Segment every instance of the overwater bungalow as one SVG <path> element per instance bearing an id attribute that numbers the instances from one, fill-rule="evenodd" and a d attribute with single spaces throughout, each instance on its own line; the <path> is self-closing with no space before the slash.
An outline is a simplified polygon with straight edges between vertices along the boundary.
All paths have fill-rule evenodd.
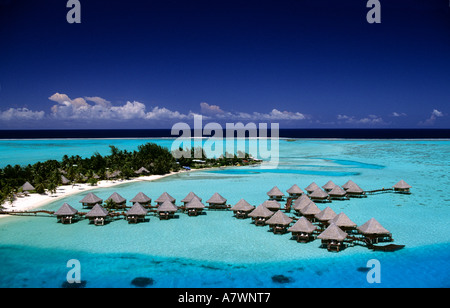
<path id="1" fill-rule="evenodd" d="M 145 168 L 146 167 L 141 167 L 141 168 L 133 172 L 136 174 L 139 175 L 146 175 L 150 174 L 150 171 Z"/>
<path id="2" fill-rule="evenodd" d="M 124 198 L 116 192 L 115 192 L 105 200 L 105 202 L 110 201 L 112 201 L 114 204 L 116 208 L 122 208 L 126 207 L 126 199 Z"/>
<path id="3" fill-rule="evenodd" d="M 64 224 L 66 223 L 71 224 L 75 217 L 75 216 L 78 212 L 79 211 L 73 208 L 73 207 L 66 203 L 64 203 L 54 214 L 61 223 Z"/>
<path id="4" fill-rule="evenodd" d="M 294 203 L 292 207 L 297 215 L 301 215 L 301 209 L 308 205 L 311 201 L 312 202 L 310 198 L 306 195 L 305 194 L 303 195 L 294 201 Z"/>
<path id="5" fill-rule="evenodd" d="M 102 207 L 99 203 L 98 203 L 93 206 L 93 207 L 84 217 L 88 218 L 90 223 L 94 223 L 96 226 L 100 225 L 104 225 L 109 214 L 107 210 Z"/>
<path id="6" fill-rule="evenodd" d="M 143 205 L 142 205 L 138 202 L 134 202 L 133 206 L 125 213 L 126 218 L 129 224 L 130 223 L 137 223 L 140 221 L 145 221 L 145 216 L 147 215 L 148 211 L 149 210 L 145 209 Z"/>
<path id="7" fill-rule="evenodd" d="M 158 214 L 160 219 L 168 219 L 173 217 L 175 213 L 179 209 L 169 200 L 167 200 L 162 203 L 162 204 L 158 206 L 157 210 L 156 210 Z"/>
<path id="8" fill-rule="evenodd" d="M 150 206 L 151 204 L 151 200 L 153 200 L 142 192 L 139 192 L 135 197 L 130 200 L 130 201 L 133 205 L 136 203 L 138 203 L 145 208 Z"/>
<path id="9" fill-rule="evenodd" d="M 162 205 L 165 201 L 168 201 L 174 204 L 175 204 L 176 199 L 171 196 L 171 195 L 166 192 L 163 192 L 160 197 L 154 201 L 156 202 L 158 206 Z"/>
<path id="10" fill-rule="evenodd" d="M 303 195 L 304 193 L 304 191 L 296 184 L 295 184 L 287 190 L 287 192 L 292 199 L 296 199 Z"/>
<path id="11" fill-rule="evenodd" d="M 353 182 L 347 186 L 346 193 L 348 197 L 366 197 L 364 190 L 355 183 Z"/>
<path id="12" fill-rule="evenodd" d="M 80 201 L 78 202 L 82 203 L 82 205 L 83 207 L 92 208 L 97 204 L 102 204 L 103 202 L 104 201 L 93 193 L 89 193 Z"/>
<path id="13" fill-rule="evenodd" d="M 260 226 L 264 226 L 267 219 L 269 219 L 274 213 L 268 209 L 262 204 L 261 204 L 248 214 L 249 218 L 250 216 L 255 225 Z"/>
<path id="14" fill-rule="evenodd" d="M 339 186 L 336 185 L 333 189 L 328 192 L 329 198 L 331 200 L 343 200 L 348 198 L 346 196 L 347 192 Z"/>
<path id="15" fill-rule="evenodd" d="M 275 212 L 281 209 L 281 205 L 278 201 L 274 200 L 267 200 L 262 203 L 267 209 L 268 209 L 274 212 Z"/>
<path id="16" fill-rule="evenodd" d="M 343 186 L 342 184 L 342 188 L 345 190 L 347 190 L 350 186 L 355 184 L 352 180 L 348 180 Z"/>
<path id="17" fill-rule="evenodd" d="M 329 224 L 333 223 L 337 225 L 340 229 L 350 234 L 354 231 L 356 230 L 357 224 L 352 221 L 345 213 L 341 212 L 328 222 L 331 223 Z"/>
<path id="18" fill-rule="evenodd" d="M 319 222 L 322 228 L 323 228 L 326 226 L 328 226 L 330 220 L 332 220 L 336 215 L 335 211 L 329 207 L 326 207 L 325 209 L 318 213 L 319 214 L 314 215 L 317 222 Z"/>
<path id="19" fill-rule="evenodd" d="M 188 202 L 185 206 L 185 208 L 189 216 L 196 216 L 201 215 L 202 212 L 205 207 L 203 203 L 201 202 L 199 198 L 195 197 L 193 197 L 190 202 Z"/>
<path id="20" fill-rule="evenodd" d="M 269 196 L 269 200 L 283 200 L 284 195 L 281 191 L 277 186 L 275 186 L 266 194 Z"/>
<path id="21" fill-rule="evenodd" d="M 392 234 L 379 223 L 376 219 L 372 218 L 371 219 L 362 225 L 356 228 L 365 238 L 368 245 L 369 245 L 380 242 L 389 242 L 393 241 Z"/>
<path id="22" fill-rule="evenodd" d="M 241 199 L 230 209 L 233 211 L 236 218 L 243 219 L 248 218 L 248 214 L 256 208 L 245 200 L 243 199 Z"/>
<path id="23" fill-rule="evenodd" d="M 317 228 L 317 226 L 313 225 L 309 220 L 304 217 L 301 217 L 296 221 L 294 225 L 290 227 L 287 231 L 292 233 L 292 238 L 298 242 L 302 242 L 305 243 L 310 241 L 314 239 L 313 233 Z"/>
<path id="24" fill-rule="evenodd" d="M 218 193 L 216 192 L 211 198 L 206 201 L 209 205 L 209 209 L 225 209 L 227 208 L 226 201 L 227 203 L 227 199 L 226 199 Z"/>
<path id="25" fill-rule="evenodd" d="M 313 191 L 313 192 L 309 194 L 309 198 L 313 201 L 318 202 L 329 202 L 328 196 L 329 197 L 327 193 L 320 188 L 317 189 Z"/>
<path id="26" fill-rule="evenodd" d="M 330 180 L 331 181 L 329 181 L 324 185 L 322 187 L 327 193 L 331 191 L 331 190 L 337 186 L 334 182 Z"/>
<path id="27" fill-rule="evenodd" d="M 403 193 L 406 194 L 410 194 L 410 188 L 412 188 L 412 186 L 411 186 L 404 181 L 405 180 L 400 180 L 398 183 L 393 186 L 395 192 Z"/>
<path id="28" fill-rule="evenodd" d="M 267 219 L 265 223 L 270 226 L 274 234 L 282 234 L 286 233 L 287 229 L 289 226 L 289 224 L 294 220 L 288 216 L 280 210 L 277 211 L 277 212 L 268 219 Z"/>
<path id="29" fill-rule="evenodd" d="M 338 252 L 345 248 L 344 240 L 346 239 L 347 235 L 347 233 L 341 230 L 336 224 L 332 223 L 316 238 L 321 239 L 321 247 L 326 247 L 328 251 L 334 251 Z"/>
<path id="30" fill-rule="evenodd" d="M 187 196 L 183 199 L 181 201 L 186 207 L 187 203 L 191 202 L 193 198 L 197 198 L 200 201 L 202 201 L 202 198 L 198 197 L 194 192 L 189 192 Z"/>
<path id="31" fill-rule="evenodd" d="M 310 185 L 305 188 L 305 190 L 306 190 L 308 194 L 310 194 L 316 190 L 316 189 L 320 189 L 320 187 L 314 182 L 313 181 Z"/>
<path id="32" fill-rule="evenodd" d="M 310 203 L 301 209 L 300 210 L 301 215 L 303 216 L 312 222 L 315 222 L 315 215 L 321 212 L 321 211 L 313 201 L 310 202 Z"/>

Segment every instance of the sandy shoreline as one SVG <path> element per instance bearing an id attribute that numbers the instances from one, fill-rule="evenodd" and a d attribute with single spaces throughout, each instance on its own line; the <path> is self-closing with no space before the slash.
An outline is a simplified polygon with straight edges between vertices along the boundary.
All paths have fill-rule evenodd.
<path id="1" fill-rule="evenodd" d="M 2 205 L 6 211 L 20 211 L 31 210 L 42 207 L 50 203 L 61 199 L 68 196 L 100 188 L 107 188 L 130 183 L 146 181 L 153 181 L 170 176 L 182 173 L 204 170 L 215 169 L 213 168 L 205 168 L 203 169 L 197 169 L 189 171 L 183 171 L 173 172 L 163 175 L 159 175 L 143 176 L 128 180 L 103 180 L 98 182 L 96 186 L 92 186 L 89 184 L 82 184 L 59 186 L 57 189 L 55 194 L 38 194 L 34 193 L 29 195 L 29 196 L 17 198 L 12 204 L 7 201 Z M 0 219 L 3 217 L 7 217 L 10 215 L 0 215 Z"/>

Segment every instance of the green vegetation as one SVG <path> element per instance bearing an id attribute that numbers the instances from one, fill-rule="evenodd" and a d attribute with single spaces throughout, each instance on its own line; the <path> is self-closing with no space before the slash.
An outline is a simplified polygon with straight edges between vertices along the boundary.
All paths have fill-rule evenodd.
<path id="1" fill-rule="evenodd" d="M 238 153 L 238 156 L 226 153 L 224 157 L 216 159 L 207 157 L 201 148 L 186 150 L 178 149 L 187 156 L 191 152 L 190 158 L 183 157 L 177 160 L 168 149 L 153 143 L 147 143 L 139 146 L 137 151 L 121 150 L 110 144 L 110 155 L 102 156 L 98 152 L 88 158 L 83 158 L 77 155 L 73 156 L 64 156 L 61 161 L 50 160 L 32 165 L 23 166 L 17 165 L 13 166 L 9 165 L 0 170 L 0 205 L 7 201 L 13 202 L 16 194 L 21 192 L 21 186 L 27 181 L 35 187 L 35 193 L 55 193 L 57 186 L 62 185 L 62 175 L 72 183 L 88 183 L 95 186 L 99 180 L 126 179 L 139 176 L 136 171 L 143 167 L 150 172 L 144 175 L 154 174 L 161 175 L 184 169 L 194 169 L 210 167 L 231 166 L 254 164 L 259 162 L 252 160 L 249 155 L 244 153 Z"/>

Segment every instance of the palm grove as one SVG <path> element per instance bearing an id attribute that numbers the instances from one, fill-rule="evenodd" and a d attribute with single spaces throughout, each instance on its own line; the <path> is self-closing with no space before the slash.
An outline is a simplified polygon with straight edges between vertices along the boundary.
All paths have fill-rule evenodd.
<path id="1" fill-rule="evenodd" d="M 64 155 L 61 161 L 51 160 L 23 166 L 17 165 L 13 166 L 8 165 L 0 170 L 0 205 L 6 201 L 13 202 L 17 193 L 21 193 L 21 186 L 26 182 L 32 183 L 36 193 L 55 193 L 58 186 L 62 184 L 65 177 L 71 183 L 89 183 L 94 186 L 100 180 L 117 178 L 126 179 L 137 176 L 136 171 L 143 167 L 151 174 L 161 175 L 180 170 L 184 167 L 196 168 L 225 166 L 255 163 L 254 161 L 249 162 L 249 154 L 237 155 L 227 155 L 216 158 L 208 159 L 202 149 L 178 149 L 181 151 L 190 153 L 177 160 L 168 149 L 153 143 L 147 143 L 139 146 L 137 151 L 121 150 L 110 144 L 110 155 L 103 156 L 97 152 L 89 158 L 83 158 L 78 155 L 70 156 Z M 197 151 L 201 151 L 201 164 L 198 159 L 192 159 L 199 156 Z"/>

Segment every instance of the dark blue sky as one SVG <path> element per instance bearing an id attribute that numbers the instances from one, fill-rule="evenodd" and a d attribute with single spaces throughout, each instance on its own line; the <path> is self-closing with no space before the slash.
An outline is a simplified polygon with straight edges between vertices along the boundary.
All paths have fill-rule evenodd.
<path id="1" fill-rule="evenodd" d="M 204 114 L 204 122 L 277 122 L 282 127 L 335 128 L 450 128 L 450 9 L 448 0 L 381 0 L 381 24 L 369 24 L 366 20 L 366 0 L 327 1 L 323 0 L 288 0 L 266 1 L 229 0 L 189 1 L 168 0 L 158 1 L 115 1 L 81 0 L 81 24 L 69 24 L 66 20 L 66 0 L 26 1 L 22 0 L 0 0 L 0 128 L 169 128 L 176 122 L 191 122 L 194 114 Z"/>

